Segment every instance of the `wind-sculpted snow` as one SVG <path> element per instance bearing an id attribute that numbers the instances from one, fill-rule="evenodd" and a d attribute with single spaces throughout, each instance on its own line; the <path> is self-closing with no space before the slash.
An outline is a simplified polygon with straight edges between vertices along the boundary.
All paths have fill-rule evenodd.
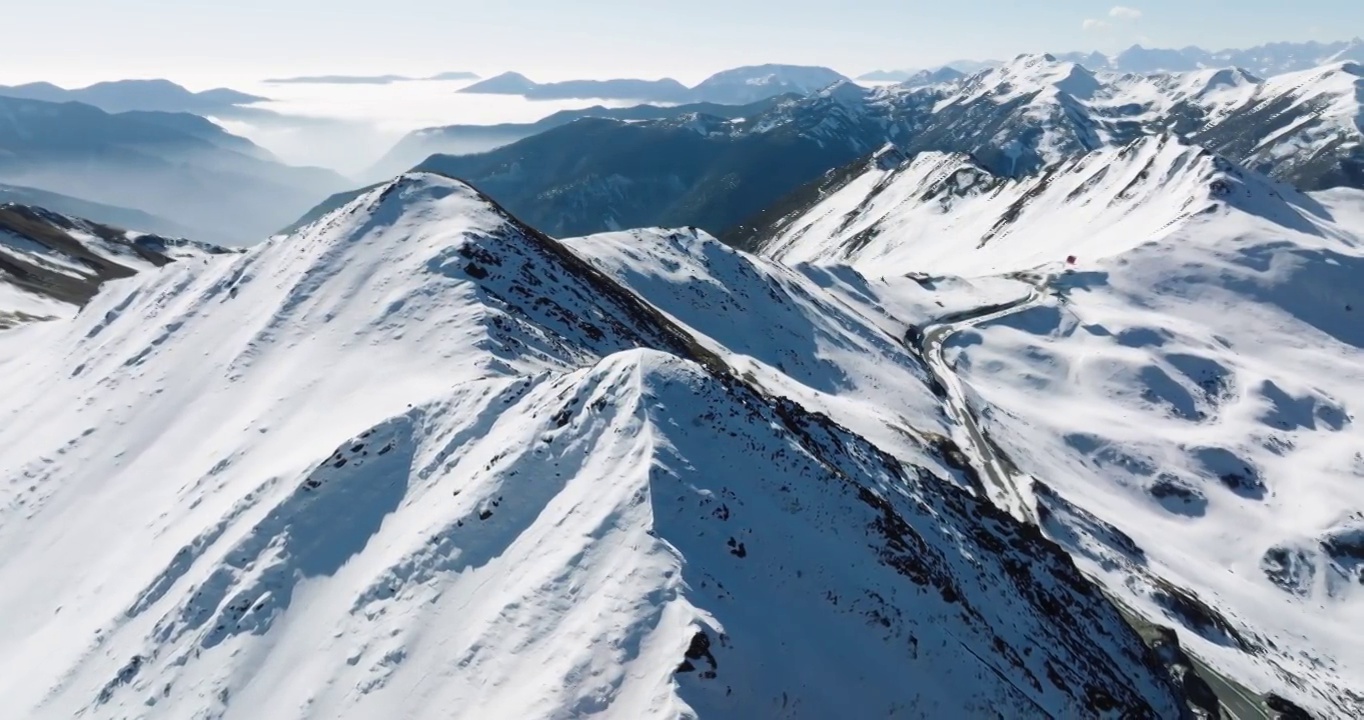
<path id="1" fill-rule="evenodd" d="M 0 335 L 0 588 L 0 703 L 22 717 L 766 717 L 1002 714 L 1011 717 L 1176 717 L 1181 709 L 1168 680 L 1115 610 L 1055 545 L 956 486 L 924 441 L 941 422 L 918 364 L 900 348 L 886 318 L 868 319 L 806 277 L 722 248 L 708 238 L 657 231 L 634 237 L 669 270 L 650 275 L 627 235 L 560 243 L 520 224 L 470 187 L 438 175 L 412 174 L 377 188 L 294 235 L 236 255 L 180 264 L 109 283 L 75 318 L 26 326 Z M 893 421 L 909 436 L 889 454 L 804 402 L 850 419 L 878 393 L 892 400 L 866 426 Z M 742 334 L 722 325 L 740 318 L 747 302 L 757 324 Z M 713 318 L 681 302 L 692 293 Z"/>

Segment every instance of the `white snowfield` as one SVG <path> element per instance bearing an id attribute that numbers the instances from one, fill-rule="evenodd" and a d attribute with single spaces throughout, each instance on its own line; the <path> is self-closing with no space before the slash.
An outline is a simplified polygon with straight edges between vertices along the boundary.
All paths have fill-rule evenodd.
<path id="1" fill-rule="evenodd" d="M 1181 706 L 1139 639 L 1056 545 L 961 488 L 931 436 L 945 431 L 922 366 L 898 344 L 892 301 L 872 309 L 855 273 L 792 272 L 692 232 L 652 231 L 557 242 L 519 224 L 465 184 L 414 173 L 368 193 L 304 230 L 237 255 L 177 264 L 110 283 L 77 316 L 0 333 L 0 679 L 3 714 L 23 718 L 984 717 L 1178 717 Z"/>
<path id="2" fill-rule="evenodd" d="M 965 276 L 977 283 L 1001 274 L 1063 267 L 1068 255 L 1078 257 L 1072 272 L 1057 274 L 1046 303 L 955 335 L 948 353 L 989 436 L 1019 469 L 1020 491 L 1032 496 L 1043 530 L 1126 605 L 1178 631 L 1184 646 L 1218 671 L 1258 693 L 1274 692 L 1326 718 L 1364 715 L 1364 428 L 1364 192 L 1350 189 L 1304 194 L 1170 137 L 1152 137 L 1060 165 L 1036 179 L 994 180 L 963 157 L 923 154 L 887 171 L 874 163 L 806 210 L 784 218 L 762 252 L 781 261 L 851 266 L 890 279 L 908 272 Z"/>

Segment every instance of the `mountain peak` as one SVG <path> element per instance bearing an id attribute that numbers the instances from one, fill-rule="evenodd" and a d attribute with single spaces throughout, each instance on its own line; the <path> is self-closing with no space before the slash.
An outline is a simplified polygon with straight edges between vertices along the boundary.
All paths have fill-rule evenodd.
<path id="1" fill-rule="evenodd" d="M 508 71 L 475 83 L 455 92 L 473 94 L 524 94 L 535 89 L 539 85 L 520 73 Z"/>
<path id="2" fill-rule="evenodd" d="M 910 89 L 955 82 L 964 79 L 968 75 L 948 66 L 933 70 L 921 70 L 899 83 L 899 87 Z"/>
<path id="3" fill-rule="evenodd" d="M 728 69 L 711 75 L 693 88 L 692 93 L 697 99 L 720 103 L 743 104 L 780 94 L 789 93 L 808 95 L 848 78 L 828 68 L 816 66 L 766 64 Z"/>
<path id="4" fill-rule="evenodd" d="M 1035 67 L 1043 65 L 1061 62 L 1055 55 L 1048 53 L 1022 53 L 1014 58 L 1012 62 L 1007 64 L 1006 67 L 1009 65 L 1021 67 Z"/>
<path id="5" fill-rule="evenodd" d="M 861 103 L 874 92 L 848 79 L 841 79 L 817 92 L 817 97 L 831 98 L 840 102 L 853 103 Z"/>
<path id="6" fill-rule="evenodd" d="M 1217 70 L 1209 77 L 1207 83 L 1208 87 L 1219 86 L 1238 86 L 1246 84 L 1258 84 L 1264 81 L 1257 76 L 1241 67 L 1230 67 Z"/>
<path id="7" fill-rule="evenodd" d="M 433 172 L 408 172 L 374 188 L 289 237 L 277 238 L 280 266 L 290 266 L 301 284 L 330 284 L 332 293 L 344 292 L 352 303 L 380 307 L 394 304 L 406 310 L 443 315 L 457 306 L 464 317 L 491 317 L 476 335 L 487 335 L 486 342 L 509 343 L 501 357 L 511 363 L 575 362 L 587 353 L 604 354 L 631 347 L 653 347 L 722 371 L 723 365 L 697 346 L 687 335 L 577 257 L 562 244 L 517 219 L 488 196 L 463 181 Z M 357 276 L 370 288 L 368 298 L 351 286 Z M 427 323 L 423 330 L 434 331 L 439 323 Z M 540 337 L 531 343 L 523 337 Z"/>
<path id="8" fill-rule="evenodd" d="M 1082 99 L 1090 99 L 1103 88 L 1102 83 L 1087 69 L 1073 62 L 1060 60 L 1050 54 L 1023 54 L 1006 65 L 981 71 L 966 81 L 966 93 L 957 100 L 969 101 L 989 96 L 1002 103 L 1027 95 L 1044 91 L 1049 88 Z"/>

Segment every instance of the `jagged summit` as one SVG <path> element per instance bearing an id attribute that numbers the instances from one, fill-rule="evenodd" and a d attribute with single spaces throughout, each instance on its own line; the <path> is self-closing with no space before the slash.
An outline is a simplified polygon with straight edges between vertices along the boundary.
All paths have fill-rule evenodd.
<path id="1" fill-rule="evenodd" d="M 995 68 L 986 69 L 964 80 L 962 96 L 952 98 L 952 102 L 967 102 L 984 98 L 1000 103 L 1048 91 L 1062 93 L 1084 100 L 1091 98 L 1103 87 L 1092 72 L 1075 63 L 1061 61 L 1049 54 L 1035 55 L 1020 55 L 1011 63 Z"/>

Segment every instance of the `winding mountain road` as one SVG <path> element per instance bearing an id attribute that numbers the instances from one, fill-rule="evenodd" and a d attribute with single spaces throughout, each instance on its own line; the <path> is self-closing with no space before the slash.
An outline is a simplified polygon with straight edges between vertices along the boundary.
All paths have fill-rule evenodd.
<path id="1" fill-rule="evenodd" d="M 956 422 L 964 437 L 958 439 L 958 443 L 988 483 L 983 489 L 993 503 L 1025 522 L 1036 524 L 1035 512 L 1017 486 L 1014 478 L 986 438 L 968 404 L 962 382 L 948 364 L 943 353 L 943 345 L 954 334 L 978 324 L 994 321 L 1039 305 L 1047 296 L 1049 278 L 1035 283 L 1027 296 L 1008 303 L 986 306 L 950 316 L 925 327 L 918 341 L 918 349 L 938 383 L 946 390 L 946 404 L 949 414 Z"/>
<path id="2" fill-rule="evenodd" d="M 1040 305 L 1048 295 L 1052 278 L 1048 277 L 1028 281 L 1031 287 L 1027 295 L 1011 302 L 985 306 L 947 316 L 924 327 L 915 345 L 938 383 L 946 392 L 945 403 L 949 414 L 960 429 L 958 444 L 984 480 L 985 487 L 979 488 L 996 506 L 1006 510 L 1023 522 L 1037 525 L 1036 510 L 1019 487 L 1017 481 L 986 437 L 968 403 L 963 382 L 944 358 L 944 344 L 952 335 L 974 326 L 998 320 Z M 1253 693 L 1222 676 L 1197 658 L 1190 655 L 1190 660 L 1218 697 L 1222 712 L 1235 720 L 1271 720 L 1273 716 Z M 1133 626 L 1146 621 L 1115 597 L 1110 597 Z"/>

